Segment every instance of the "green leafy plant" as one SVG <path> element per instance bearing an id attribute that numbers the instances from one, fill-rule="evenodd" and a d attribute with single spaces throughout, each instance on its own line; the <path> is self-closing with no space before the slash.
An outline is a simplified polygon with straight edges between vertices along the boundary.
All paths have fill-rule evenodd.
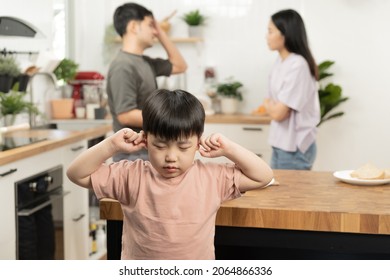
<path id="1" fill-rule="evenodd" d="M 57 79 L 58 80 L 62 80 L 66 83 L 68 83 L 74 79 L 77 73 L 78 67 L 79 65 L 72 60 L 70 59 L 64 58 L 59 64 L 53 72 Z"/>
<path id="2" fill-rule="evenodd" d="M 321 114 L 321 120 L 317 126 L 321 125 L 324 122 L 337 117 L 344 115 L 344 112 L 337 112 L 333 113 L 334 108 L 335 108 L 342 103 L 349 99 L 348 97 L 342 97 L 342 87 L 333 83 L 329 83 L 325 85 L 320 82 L 320 87 L 318 91 L 320 104 Z M 319 75 L 319 81 L 334 75 L 332 73 L 328 72 L 329 68 L 336 62 L 327 60 L 318 65 Z"/>
<path id="3" fill-rule="evenodd" d="M 0 92 L 0 111 L 3 116 L 10 114 L 15 115 L 24 112 L 26 112 L 38 114 L 40 113 L 37 107 L 32 103 L 25 100 L 24 101 L 25 96 L 25 92 L 13 91 L 8 92 L 10 93 L 4 93 Z"/>
<path id="4" fill-rule="evenodd" d="M 7 57 L 0 57 L 0 75 L 8 75 L 12 77 L 16 77 L 20 75 L 21 73 L 20 67 L 19 66 L 14 58 L 9 56 Z"/>
<path id="5" fill-rule="evenodd" d="M 221 83 L 217 85 L 217 94 L 224 97 L 236 98 L 237 99 L 240 101 L 244 100 L 243 99 L 240 89 L 243 85 L 241 82 L 232 80 L 232 78 L 231 78 L 225 83 Z"/>
<path id="6" fill-rule="evenodd" d="M 207 18 L 198 11 L 200 10 L 195 10 L 184 14 L 184 15 L 182 18 L 188 25 L 193 26 L 197 26 L 202 25 L 205 23 L 206 19 Z"/>

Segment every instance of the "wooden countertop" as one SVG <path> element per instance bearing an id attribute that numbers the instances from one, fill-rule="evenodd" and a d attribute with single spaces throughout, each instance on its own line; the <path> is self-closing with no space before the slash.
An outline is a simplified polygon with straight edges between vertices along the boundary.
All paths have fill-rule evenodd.
<path id="1" fill-rule="evenodd" d="M 0 152 L 0 166 L 9 163 L 47 151 L 55 149 L 84 139 L 88 139 L 98 137 L 104 135 L 112 130 L 112 125 L 104 125 L 80 131 L 69 131 L 53 129 L 33 129 L 21 130 L 5 133 L 3 137 L 40 137 L 47 138 L 47 140 L 42 141 L 17 148 Z"/>
<path id="2" fill-rule="evenodd" d="M 390 234 L 390 185 L 372 186 L 359 186 L 343 183 L 334 178 L 331 172 L 300 171 L 284 170 L 274 170 L 275 178 L 280 184 L 263 189 L 250 191 L 240 198 L 226 202 L 222 205 L 217 215 L 216 224 L 222 226 L 229 226 L 263 228 L 318 231 L 378 234 Z M 122 220 L 123 216 L 119 203 L 111 199 L 102 199 L 100 203 L 100 215 L 102 219 L 117 220 Z"/>
<path id="3" fill-rule="evenodd" d="M 217 114 L 213 115 L 206 115 L 206 123 L 232 124 L 269 124 L 271 120 L 271 118 L 267 115 L 262 115 L 242 114 Z"/>

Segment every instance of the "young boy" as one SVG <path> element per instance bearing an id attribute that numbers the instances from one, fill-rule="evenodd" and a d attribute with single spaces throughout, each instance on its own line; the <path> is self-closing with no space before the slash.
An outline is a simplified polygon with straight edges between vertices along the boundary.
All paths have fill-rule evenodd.
<path id="1" fill-rule="evenodd" d="M 123 129 L 79 155 L 73 162 L 67 171 L 67 175 L 74 183 L 86 188 L 93 188 L 98 199 L 109 197 L 119 201 L 124 215 L 121 259 L 215 259 L 214 248 L 215 217 L 222 202 L 240 197 L 242 192 L 267 185 L 273 179 L 273 173 L 269 166 L 258 156 L 222 135 L 218 133 L 203 137 L 205 114 L 202 104 L 190 93 L 180 90 L 171 91 L 165 90 L 156 90 L 146 101 L 142 112 L 143 120 L 143 131 L 137 133 L 128 128 Z M 123 160 L 109 165 L 104 162 L 118 152 L 131 153 L 144 148 L 148 149 L 149 161 L 138 159 L 134 161 Z M 193 160 L 197 151 L 205 158 L 211 158 L 224 156 L 234 162 L 223 164 Z"/>

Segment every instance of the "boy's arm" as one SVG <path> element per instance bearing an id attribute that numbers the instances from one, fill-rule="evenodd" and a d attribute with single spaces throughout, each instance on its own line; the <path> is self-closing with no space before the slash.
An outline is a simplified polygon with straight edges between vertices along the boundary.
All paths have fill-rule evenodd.
<path id="1" fill-rule="evenodd" d="M 167 53 L 169 61 L 172 63 L 172 74 L 177 74 L 185 72 L 187 68 L 187 64 L 185 60 L 178 49 L 175 45 L 169 38 L 165 32 L 161 29 L 159 24 L 155 21 L 155 25 L 157 32 L 157 37 Z"/>
<path id="2" fill-rule="evenodd" d="M 91 179 L 91 174 L 97 170 L 107 159 L 119 152 L 131 153 L 139 150 L 145 147 L 143 132 L 137 133 L 128 128 L 124 128 L 101 142 L 85 151 L 75 158 L 67 170 L 67 177 L 74 183 L 82 187 L 88 188 L 92 188 Z"/>
<path id="3" fill-rule="evenodd" d="M 249 190 L 267 185 L 273 178 L 273 172 L 266 162 L 252 152 L 238 144 L 230 140 L 221 134 L 217 133 L 218 134 L 213 134 L 206 138 L 201 139 L 201 147 L 199 151 L 202 156 L 212 158 L 214 157 L 225 156 L 239 166 L 243 174 L 240 179 L 240 184 L 239 188 L 242 193 Z"/>

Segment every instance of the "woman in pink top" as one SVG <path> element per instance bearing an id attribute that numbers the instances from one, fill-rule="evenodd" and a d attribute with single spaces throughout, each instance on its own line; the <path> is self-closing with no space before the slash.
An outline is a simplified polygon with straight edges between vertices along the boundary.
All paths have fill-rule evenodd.
<path id="1" fill-rule="evenodd" d="M 114 198 L 120 202 L 124 214 L 121 259 L 214 259 L 214 238 L 216 213 L 224 201 L 240 197 L 242 192 L 268 185 L 274 176 L 269 166 L 258 156 L 222 135 L 218 133 L 203 137 L 205 114 L 202 104 L 190 93 L 180 90 L 171 91 L 165 90 L 157 90 L 148 98 L 142 111 L 143 121 L 143 130 L 139 133 L 125 128 L 84 152 L 75 159 L 67 171 L 69 179 L 82 187 L 93 188 L 98 198 Z M 129 153 L 136 152 L 144 148 L 148 149 L 149 161 L 138 159 L 134 161 L 124 160 L 110 164 L 104 162 L 117 153 Z M 196 151 L 206 158 L 225 156 L 234 163 L 223 164 L 194 160 Z"/>
<path id="2" fill-rule="evenodd" d="M 311 169 L 316 156 L 316 141 L 317 125 L 320 120 L 320 110 L 317 83 L 318 70 L 314 59 L 309 48 L 304 23 L 299 14 L 293 10 L 283 10 L 272 15 L 268 29 L 267 42 L 270 50 L 276 50 L 279 54 L 269 76 L 268 98 L 264 100 L 265 108 L 272 119 L 270 129 L 269 142 L 273 149 L 271 163 L 272 169 Z"/>

